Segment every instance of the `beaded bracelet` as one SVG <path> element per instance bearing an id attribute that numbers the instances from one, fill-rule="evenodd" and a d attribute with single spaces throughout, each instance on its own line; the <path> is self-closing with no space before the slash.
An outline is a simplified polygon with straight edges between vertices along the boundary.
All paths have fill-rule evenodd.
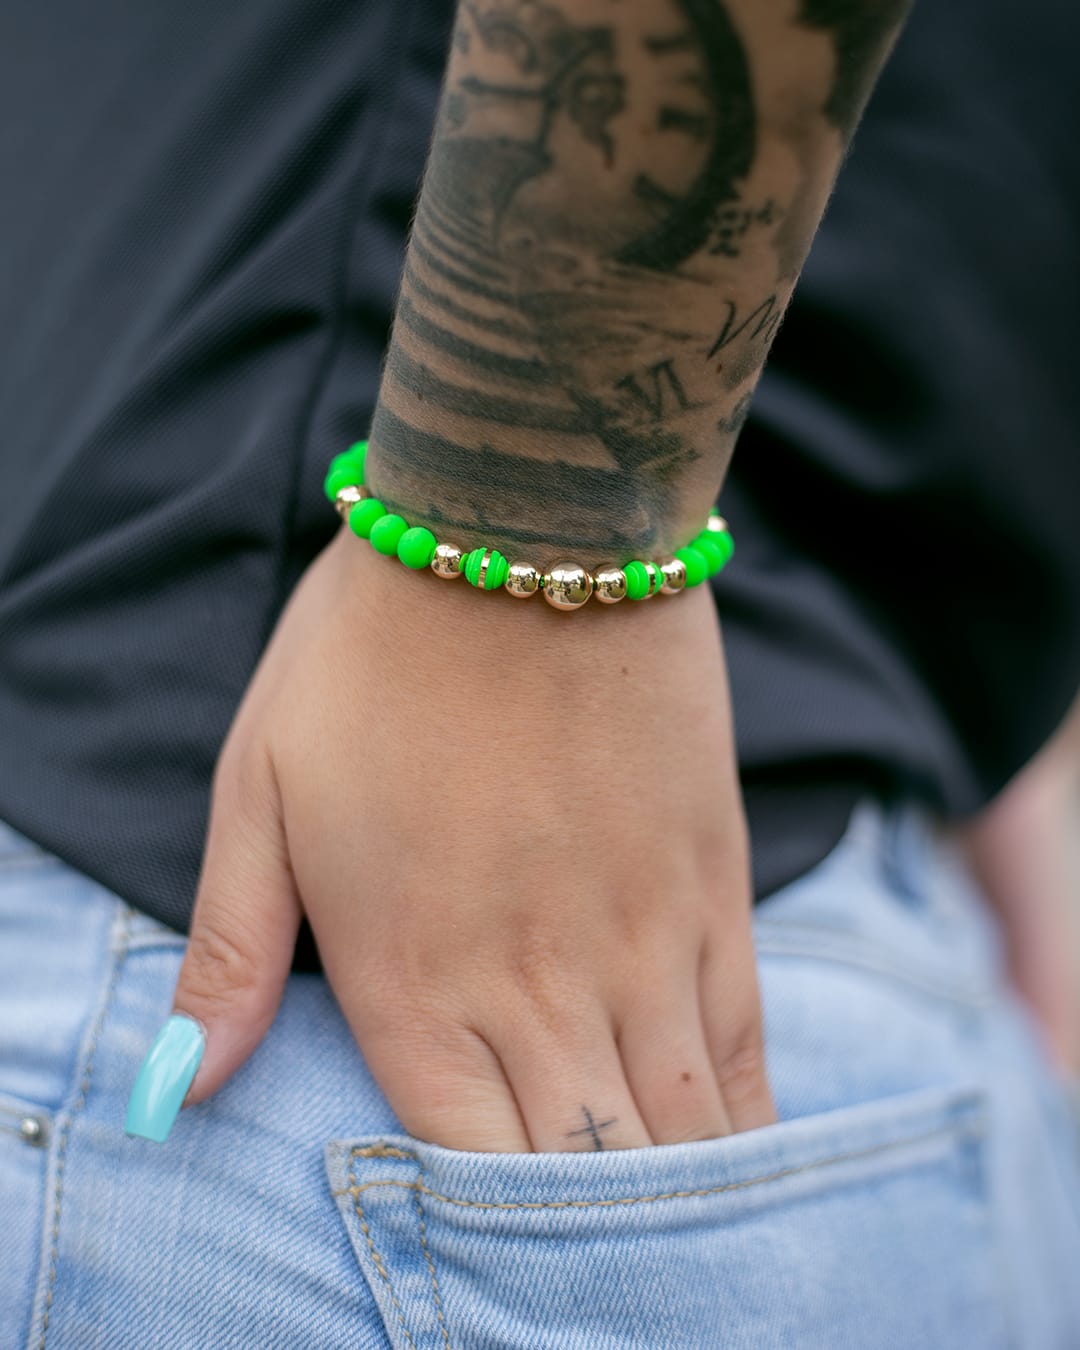
<path id="1" fill-rule="evenodd" d="M 481 546 L 466 552 L 454 544 L 439 543 L 429 529 L 411 526 L 399 515 L 390 512 L 363 484 L 367 442 L 362 440 L 334 458 L 324 483 L 325 494 L 355 534 L 368 540 L 379 553 L 395 557 L 415 571 L 429 567 L 440 577 L 451 580 L 463 575 L 473 587 L 487 592 L 502 588 L 515 598 L 526 599 L 540 591 L 556 610 L 576 610 L 593 595 L 600 603 L 613 604 L 625 599 L 642 600 L 658 594 L 674 594 L 698 584 L 719 572 L 733 556 L 734 542 L 724 519 L 713 512 L 699 535 L 669 557 L 658 560 L 631 560 L 622 565 L 604 564 L 592 572 L 573 562 L 556 562 L 545 572 L 528 562 L 507 560 L 500 552 Z"/>

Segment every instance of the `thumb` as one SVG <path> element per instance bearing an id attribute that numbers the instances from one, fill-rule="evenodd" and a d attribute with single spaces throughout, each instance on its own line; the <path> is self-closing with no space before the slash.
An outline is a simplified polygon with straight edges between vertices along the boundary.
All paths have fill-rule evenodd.
<path id="1" fill-rule="evenodd" d="M 210 823 L 188 945 L 175 989 L 173 1011 L 148 1052 L 131 1091 L 125 1132 L 163 1143 L 182 1105 L 198 1103 L 215 1093 L 252 1053 L 268 1029 L 278 1009 L 290 968 L 302 911 L 289 864 L 279 794 L 270 758 L 263 748 L 225 746 L 215 775 Z"/>

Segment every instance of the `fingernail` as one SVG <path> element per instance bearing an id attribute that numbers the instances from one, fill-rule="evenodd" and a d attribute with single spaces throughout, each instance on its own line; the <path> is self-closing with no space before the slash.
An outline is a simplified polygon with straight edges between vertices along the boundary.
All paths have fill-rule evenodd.
<path id="1" fill-rule="evenodd" d="M 182 1014 L 173 1014 L 163 1025 L 141 1065 L 129 1098 L 125 1123 L 125 1134 L 161 1143 L 165 1142 L 202 1059 L 205 1043 L 204 1033 L 198 1022 Z"/>

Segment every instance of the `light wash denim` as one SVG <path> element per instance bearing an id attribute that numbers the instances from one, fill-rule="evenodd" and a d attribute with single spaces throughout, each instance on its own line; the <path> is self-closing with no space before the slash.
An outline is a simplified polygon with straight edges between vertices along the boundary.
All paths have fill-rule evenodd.
<path id="1" fill-rule="evenodd" d="M 449 1151 L 405 1136 L 367 1070 L 321 977 L 293 975 L 279 1019 L 249 1063 L 212 1102 L 182 1112 L 165 1146 L 124 1137 L 125 1103 L 141 1059 L 168 1011 L 184 940 L 9 830 L 0 832 L 0 1346 L 17 1350 L 306 1349 L 474 1350 L 501 1347 L 883 1350 L 1076 1350 L 1080 1345 L 1080 1174 L 1077 1129 L 1064 1086 L 1046 1065 L 1027 1019 L 1002 985 L 996 930 L 925 828 L 910 814 L 887 818 L 871 807 L 860 810 L 845 841 L 816 871 L 759 907 L 756 918 L 770 1067 L 782 1123 L 731 1138 L 633 1151 L 553 1155 L 492 1155 Z"/>

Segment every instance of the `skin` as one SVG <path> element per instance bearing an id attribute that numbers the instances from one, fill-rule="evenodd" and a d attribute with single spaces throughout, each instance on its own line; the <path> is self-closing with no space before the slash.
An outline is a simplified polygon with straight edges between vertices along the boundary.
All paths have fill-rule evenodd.
<path id="1" fill-rule="evenodd" d="M 1036 758 L 979 815 L 957 832 L 979 886 L 999 919 L 1009 976 L 1033 1015 L 1052 1059 L 1065 1073 L 1080 1074 L 1080 894 L 1080 850 L 1077 845 L 1077 822 L 1080 817 L 1080 700 L 1061 729 Z"/>
<path id="2" fill-rule="evenodd" d="M 709 591 L 566 615 L 396 567 L 344 532 L 305 574 L 278 626 L 222 750 L 193 928 L 174 1003 L 207 1026 L 207 1051 L 188 1101 L 213 1094 L 263 1037 L 279 1002 L 302 909 L 308 915 L 333 990 L 375 1077 L 409 1133 L 450 1147 L 484 1150 L 602 1150 L 714 1137 L 772 1121 L 750 921 L 750 884 L 721 640 Z M 371 438 L 366 481 L 388 506 L 463 548 L 482 543 L 541 566 L 660 557 L 696 533 L 715 499 L 753 389 L 854 124 L 901 16 L 895 0 L 826 5 L 787 0 L 463 0 Z"/>

